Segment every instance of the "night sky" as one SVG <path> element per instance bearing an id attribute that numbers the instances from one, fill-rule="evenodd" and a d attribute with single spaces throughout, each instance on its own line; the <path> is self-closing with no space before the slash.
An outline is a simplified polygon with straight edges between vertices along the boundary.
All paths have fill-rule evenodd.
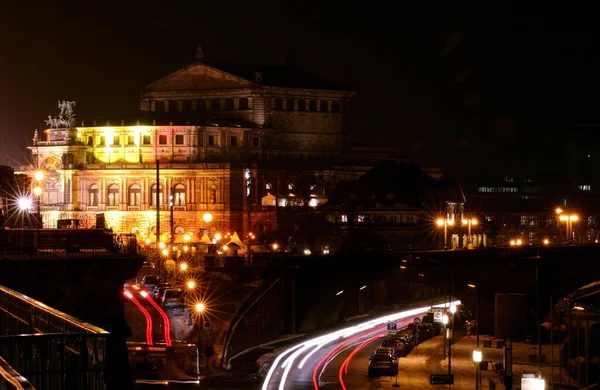
<path id="1" fill-rule="evenodd" d="M 154 1 L 90 2 L 9 1 L 0 2 L 0 164 L 17 166 L 26 161 L 25 147 L 30 144 L 34 128 L 44 129 L 43 119 L 56 113 L 57 100 L 75 100 L 77 118 L 84 119 L 137 110 L 139 88 L 194 61 L 197 43 L 202 44 L 207 61 L 284 64 L 287 53 L 292 53 L 299 68 L 353 88 L 357 92 L 349 118 L 354 141 L 395 147 L 421 166 L 440 167 L 451 176 L 466 178 L 478 175 L 530 174 L 559 168 L 565 139 L 576 123 L 598 123 L 599 87 L 598 29 L 593 9 L 548 8 L 550 3 L 528 9 L 504 1 L 490 2 L 483 6 L 447 4 L 444 8 L 411 6 L 412 2 L 265 1 L 176 1 L 159 3 Z"/>

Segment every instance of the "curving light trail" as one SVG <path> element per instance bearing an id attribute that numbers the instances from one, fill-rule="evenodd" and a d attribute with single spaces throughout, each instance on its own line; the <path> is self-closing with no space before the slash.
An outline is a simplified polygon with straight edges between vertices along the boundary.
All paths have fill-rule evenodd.
<path id="1" fill-rule="evenodd" d="M 153 307 L 158 311 L 161 316 L 163 320 L 164 326 L 164 337 L 166 346 L 172 346 L 172 343 L 170 335 L 170 322 L 168 316 L 164 310 L 156 303 L 146 291 L 140 291 L 140 295 L 150 302 Z"/>
<path id="2" fill-rule="evenodd" d="M 124 295 L 132 301 L 138 308 L 142 312 L 146 319 L 146 341 L 149 346 L 153 345 L 152 332 L 152 319 L 149 313 L 133 295 L 130 291 L 124 290 Z"/>
<path id="3" fill-rule="evenodd" d="M 345 328 L 314 338 L 305 341 L 289 348 L 276 357 L 267 374 L 262 386 L 262 390 L 267 390 L 272 380 L 277 381 L 273 377 L 276 371 L 281 368 L 283 372 L 279 377 L 279 384 L 278 388 L 281 390 L 285 389 L 287 379 L 296 359 L 304 352 L 309 351 L 299 363 L 296 368 L 303 369 L 307 361 L 313 354 L 326 345 L 334 341 L 342 339 L 342 343 L 332 351 L 327 354 L 326 358 L 330 357 L 340 350 L 351 344 L 353 340 L 359 337 L 351 337 L 361 333 L 372 333 L 380 329 L 373 329 L 389 322 L 412 317 L 423 313 L 432 307 L 448 307 L 451 305 L 461 305 L 459 300 L 450 303 L 443 303 L 431 306 L 425 306 L 395 313 L 376 318 L 357 325 Z M 314 369 L 316 372 L 326 359 L 324 357 L 317 365 Z M 313 372 L 313 382 L 318 389 L 316 374 Z M 287 355 L 287 357 L 280 366 L 280 364 Z"/>

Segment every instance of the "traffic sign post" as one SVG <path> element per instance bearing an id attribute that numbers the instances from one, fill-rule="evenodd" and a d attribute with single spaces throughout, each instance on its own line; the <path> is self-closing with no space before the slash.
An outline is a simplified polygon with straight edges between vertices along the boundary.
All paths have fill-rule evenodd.
<path id="1" fill-rule="evenodd" d="M 397 324 L 395 322 L 391 322 L 387 324 L 388 335 L 389 334 L 396 334 L 397 332 Z"/>
<path id="2" fill-rule="evenodd" d="M 430 384 L 435 385 L 435 384 L 448 385 L 453 385 L 454 383 L 454 375 L 452 374 L 431 374 L 430 377 Z"/>

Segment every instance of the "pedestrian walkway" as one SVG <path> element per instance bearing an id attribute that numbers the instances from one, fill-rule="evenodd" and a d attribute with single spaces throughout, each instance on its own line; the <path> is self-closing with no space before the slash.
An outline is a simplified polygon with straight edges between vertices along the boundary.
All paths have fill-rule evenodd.
<path id="1" fill-rule="evenodd" d="M 398 380 L 401 389 L 409 390 L 430 389 L 440 389 L 447 386 L 441 385 L 430 385 L 430 374 L 448 374 L 448 357 L 444 358 L 443 337 L 437 336 L 416 346 L 407 357 L 400 359 L 400 372 Z M 476 347 L 476 337 L 456 336 L 452 349 L 451 367 L 455 383 L 451 388 L 455 390 L 471 390 L 476 388 L 476 366 L 472 359 L 472 352 Z M 566 370 L 559 366 L 559 351 L 558 346 L 542 345 L 542 355 L 546 355 L 546 362 L 539 367 L 548 389 L 552 388 L 552 381 L 555 389 L 577 389 L 582 388 L 576 381 L 568 376 Z M 489 361 L 488 370 L 481 370 L 481 390 L 494 389 L 501 390 L 505 389 L 501 380 L 502 374 L 494 371 L 494 364 L 502 368 L 504 349 L 497 347 L 497 340 L 480 335 L 480 348 L 482 352 L 484 361 Z M 536 374 L 539 366 L 534 362 L 529 364 L 531 354 L 537 356 L 537 345 L 520 342 L 514 342 L 512 346 L 513 350 L 513 389 L 521 389 L 521 374 Z M 483 347 L 484 340 L 491 340 L 490 347 Z M 554 367 L 549 363 L 554 360 Z M 387 382 L 383 387 L 389 387 Z"/>

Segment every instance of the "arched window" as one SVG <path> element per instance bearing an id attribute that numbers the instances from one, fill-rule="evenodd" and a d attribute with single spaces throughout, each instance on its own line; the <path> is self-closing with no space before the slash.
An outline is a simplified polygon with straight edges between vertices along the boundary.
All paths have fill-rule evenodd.
<path id="1" fill-rule="evenodd" d="M 150 204 L 151 206 L 156 207 L 157 205 L 156 199 L 157 197 L 157 186 L 155 183 L 151 188 L 150 197 L 151 195 Z M 158 187 L 159 204 L 161 207 L 164 203 L 163 193 L 163 189 L 162 185 Z"/>
<path id="2" fill-rule="evenodd" d="M 141 202 L 141 189 L 140 185 L 136 184 L 134 184 L 129 187 L 128 202 L 129 206 L 140 206 Z"/>
<path id="3" fill-rule="evenodd" d="M 97 184 L 93 184 L 89 187 L 88 194 L 89 196 L 88 201 L 88 205 L 91 206 L 98 206 L 99 200 L 99 188 Z"/>
<path id="4" fill-rule="evenodd" d="M 177 234 L 181 234 L 185 233 L 185 228 L 182 226 L 177 226 L 176 228 L 175 226 L 174 233 Z"/>
<path id="5" fill-rule="evenodd" d="M 132 227 L 131 226 L 130 233 L 133 234 L 138 235 L 140 233 L 140 229 L 136 226 Z"/>
<path id="6" fill-rule="evenodd" d="M 182 184 L 176 184 L 174 188 L 174 206 L 185 206 L 186 204 L 186 196 L 185 198 L 186 189 L 184 185 Z"/>
<path id="7" fill-rule="evenodd" d="M 265 186 L 265 190 L 268 192 L 272 191 L 272 184 L 270 183 L 266 183 Z"/>
<path id="8" fill-rule="evenodd" d="M 287 185 L 289 191 L 292 192 L 293 192 L 294 188 L 294 187 L 293 183 L 288 183 L 288 187 Z"/>
<path id="9" fill-rule="evenodd" d="M 119 186 L 116 184 L 112 184 L 108 187 L 107 194 L 107 205 L 110 206 L 118 206 L 120 200 L 119 193 Z"/>

